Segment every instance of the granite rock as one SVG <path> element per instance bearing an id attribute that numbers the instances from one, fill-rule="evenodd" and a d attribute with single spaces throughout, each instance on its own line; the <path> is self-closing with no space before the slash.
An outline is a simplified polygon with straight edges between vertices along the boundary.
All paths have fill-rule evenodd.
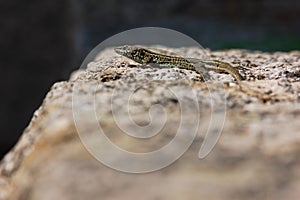
<path id="1" fill-rule="evenodd" d="M 3 159 L 0 166 L 0 199 L 24 199 L 33 200 L 62 199 L 66 200 L 89 199 L 174 199 L 300 199 L 300 122 L 300 52 L 277 53 L 254 52 L 243 50 L 211 51 L 205 49 L 207 58 L 222 60 L 234 64 L 245 78 L 243 82 L 258 95 L 252 95 L 240 89 L 231 76 L 224 73 L 210 72 L 211 79 L 204 83 L 201 76 L 192 71 L 175 68 L 157 68 L 149 66 L 141 66 L 114 53 L 111 48 L 99 53 L 95 60 L 88 65 L 87 69 L 74 72 L 69 81 L 61 82 L 54 84 L 17 144 Z M 183 119 L 182 131 L 188 136 L 195 124 L 199 125 L 191 147 L 175 162 L 162 169 L 147 173 L 134 174 L 121 172 L 106 166 L 96 159 L 91 152 L 99 148 L 104 156 L 112 153 L 99 147 L 105 144 L 98 140 L 98 133 L 100 128 L 113 143 L 121 148 L 131 152 L 146 153 L 162 148 L 175 138 Z M 215 133 L 221 128 L 221 133 L 214 148 L 202 159 L 198 158 L 199 149 L 205 140 L 207 132 Z M 147 132 L 155 130 L 164 121 L 164 126 L 159 130 L 159 134 L 145 139 L 141 139 L 124 134 L 124 130 L 146 130 L 140 132 L 141 136 Z M 200 50 L 196 48 L 183 48 L 179 49 L 166 49 L 183 56 L 199 57 Z M 111 159 L 130 166 L 130 162 L 121 157 Z M 193 95 L 177 97 L 191 90 Z M 177 145 L 185 144 L 185 139 L 181 137 Z M 197 117 L 192 114 L 197 107 Z M 166 154 L 156 160 L 161 161 Z M 152 164 L 145 161 L 145 166 Z M 128 111 L 131 117 L 128 121 Z"/>

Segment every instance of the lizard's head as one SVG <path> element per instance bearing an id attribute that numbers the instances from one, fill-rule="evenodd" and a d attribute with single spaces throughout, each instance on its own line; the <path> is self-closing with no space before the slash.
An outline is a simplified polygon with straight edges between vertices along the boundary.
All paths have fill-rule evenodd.
<path id="1" fill-rule="evenodd" d="M 141 64 L 143 64 L 145 63 L 144 60 L 145 51 L 147 51 L 147 50 L 140 47 L 134 46 L 130 46 L 127 45 L 123 46 L 117 47 L 114 49 L 116 53 L 120 55 L 125 56 L 130 59 L 135 60 L 133 61 L 137 62 Z"/>

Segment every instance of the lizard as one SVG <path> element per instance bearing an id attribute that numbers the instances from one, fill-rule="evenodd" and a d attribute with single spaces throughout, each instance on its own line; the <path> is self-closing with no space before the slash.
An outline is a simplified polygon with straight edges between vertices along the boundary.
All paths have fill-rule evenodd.
<path id="1" fill-rule="evenodd" d="M 230 74 L 240 83 L 244 79 L 237 70 L 228 63 L 217 60 L 208 60 L 192 58 L 187 58 L 175 56 L 171 56 L 158 53 L 152 51 L 141 47 L 124 45 L 126 46 L 117 47 L 114 49 L 117 54 L 124 56 L 140 64 L 146 65 L 147 64 L 158 64 L 162 66 L 173 67 L 179 67 L 177 68 L 192 70 L 202 75 L 207 76 L 207 71 L 212 70 L 226 72 Z"/>

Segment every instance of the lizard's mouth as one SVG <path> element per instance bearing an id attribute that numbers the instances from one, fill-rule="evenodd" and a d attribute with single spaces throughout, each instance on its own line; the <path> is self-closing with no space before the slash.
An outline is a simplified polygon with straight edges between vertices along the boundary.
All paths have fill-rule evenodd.
<path id="1" fill-rule="evenodd" d="M 131 50 L 132 52 L 132 47 L 130 47 L 126 45 L 124 46 L 116 47 L 114 48 L 115 52 L 121 55 L 127 55 Z"/>
<path id="2" fill-rule="evenodd" d="M 123 47 L 117 47 L 113 49 L 115 50 L 114 51 L 119 54 L 121 54 L 121 55 L 125 53 L 125 51 Z"/>

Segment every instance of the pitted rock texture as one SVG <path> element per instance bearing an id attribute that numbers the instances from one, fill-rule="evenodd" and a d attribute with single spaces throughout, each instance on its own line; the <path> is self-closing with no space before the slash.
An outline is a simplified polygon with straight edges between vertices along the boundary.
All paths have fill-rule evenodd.
<path id="1" fill-rule="evenodd" d="M 84 199 L 232 199 L 300 199 L 300 122 L 300 52 L 277 53 L 252 52 L 245 50 L 212 51 L 193 48 L 170 49 L 162 47 L 166 50 L 180 56 L 217 59 L 231 63 L 236 67 L 245 78 L 243 82 L 258 95 L 252 95 L 240 89 L 231 76 L 224 73 L 210 72 L 211 80 L 204 83 L 201 76 L 192 71 L 175 68 L 157 68 L 150 66 L 142 66 L 114 53 L 112 48 L 100 53 L 93 62 L 89 63 L 87 69 L 74 72 L 69 81 L 54 84 L 41 106 L 35 113 L 31 122 L 14 148 L 2 160 L 0 168 L 0 199 L 24 199 L 34 200 L 59 199 L 69 200 Z M 95 159 L 84 146 L 81 139 L 86 138 L 95 149 L 99 145 L 97 135 L 100 127 L 108 138 L 120 148 L 137 153 L 154 151 L 169 143 L 174 137 L 182 119 L 188 119 L 182 129 L 187 134 L 199 119 L 199 128 L 192 145 L 175 163 L 158 171 L 135 175 L 113 170 Z M 221 131 L 221 135 L 215 147 L 204 159 L 198 159 L 198 153 L 208 130 L 218 129 L 219 122 L 212 120 L 212 116 L 224 115 L 225 119 Z M 125 134 L 124 129 L 134 130 L 136 124 L 143 127 L 151 124 L 153 130 L 166 119 L 164 126 L 157 135 L 146 139 L 137 139 Z M 196 99 L 199 110 L 199 118 L 195 121 L 192 115 L 181 110 L 181 101 L 172 91 L 182 94 L 192 90 L 196 97 L 184 96 L 184 102 L 191 102 Z M 192 111 L 195 107 L 188 103 L 184 107 Z M 128 120 L 128 109 L 131 118 Z"/>

